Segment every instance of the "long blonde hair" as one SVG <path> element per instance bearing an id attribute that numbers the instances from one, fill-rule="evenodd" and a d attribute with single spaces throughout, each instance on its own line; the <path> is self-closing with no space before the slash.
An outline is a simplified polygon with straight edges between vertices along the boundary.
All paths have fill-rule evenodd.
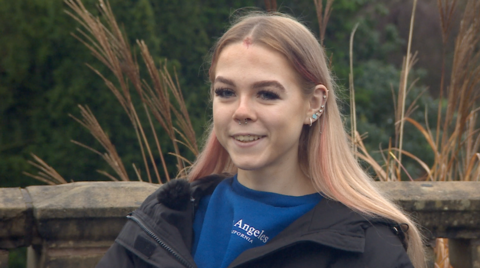
<path id="1" fill-rule="evenodd" d="M 322 84 L 329 90 L 329 94 L 322 117 L 312 127 L 304 126 L 300 137 L 299 156 L 299 165 L 307 177 L 311 178 L 318 191 L 328 198 L 338 201 L 358 212 L 374 217 L 381 217 L 410 225 L 407 233 L 408 241 L 408 254 L 415 267 L 420 268 L 425 267 L 425 255 L 421 236 L 415 224 L 394 204 L 380 193 L 374 185 L 373 181 L 362 169 L 352 154 L 339 109 L 337 105 L 336 86 L 327 65 L 324 51 L 311 32 L 303 25 L 294 19 L 286 15 L 277 13 L 252 13 L 237 20 L 233 25 L 218 41 L 213 51 L 209 76 L 210 82 L 214 81 L 216 64 L 220 54 L 227 45 L 241 42 L 248 37 L 254 43 L 280 53 L 290 62 L 302 79 L 302 86 L 305 96 L 311 96 L 316 85 Z M 189 180 L 192 181 L 214 173 L 236 173 L 237 169 L 231 160 L 227 152 L 218 141 L 211 126 L 202 152 L 198 157 L 189 172 Z"/>

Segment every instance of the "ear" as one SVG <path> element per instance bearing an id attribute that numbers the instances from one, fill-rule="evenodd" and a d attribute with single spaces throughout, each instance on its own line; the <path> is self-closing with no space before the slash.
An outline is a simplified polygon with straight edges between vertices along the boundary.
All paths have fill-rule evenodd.
<path id="1" fill-rule="evenodd" d="M 304 124 L 310 124 L 310 117 L 314 123 L 317 120 L 323 115 L 327 101 L 328 97 L 328 90 L 324 85 L 320 84 L 316 85 L 314 91 L 312 95 L 308 100 L 309 106 L 304 122 Z M 317 118 L 312 118 L 313 116 L 315 113 Z"/>

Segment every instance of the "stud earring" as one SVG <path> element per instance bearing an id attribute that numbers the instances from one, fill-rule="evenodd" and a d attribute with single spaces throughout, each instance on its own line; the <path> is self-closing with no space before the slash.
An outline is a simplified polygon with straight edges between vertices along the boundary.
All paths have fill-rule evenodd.
<path id="1" fill-rule="evenodd" d="M 244 122 L 245 126 L 248 122 L 248 119 L 245 119 Z"/>
<path id="2" fill-rule="evenodd" d="M 309 119 L 310 119 L 310 127 L 311 127 L 314 121 L 315 120 L 316 120 L 320 117 L 324 110 L 323 111 L 324 105 L 322 105 L 320 110 L 319 110 L 312 115 Z"/>
<path id="3" fill-rule="evenodd" d="M 317 112 L 315 113 L 309 118 L 310 122 L 310 125 L 309 126 L 311 127 L 315 119 L 315 121 L 318 119 L 319 115 L 319 113 Z"/>
<path id="4" fill-rule="evenodd" d="M 238 124 L 241 125 L 242 125 L 241 121 L 239 120 L 238 119 Z"/>

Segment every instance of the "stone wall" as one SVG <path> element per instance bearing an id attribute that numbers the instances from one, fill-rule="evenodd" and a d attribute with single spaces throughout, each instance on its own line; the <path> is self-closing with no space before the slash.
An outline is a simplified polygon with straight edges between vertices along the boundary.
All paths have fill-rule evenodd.
<path id="1" fill-rule="evenodd" d="M 31 186 L 24 189 L 18 188 L 0 188 L 0 268 L 7 267 L 8 249 L 20 247 L 28 247 L 28 268 L 76 268 L 93 267 L 112 243 L 126 221 L 125 215 L 136 209 L 149 194 L 156 190 L 159 186 L 141 182 L 78 182 L 56 186 Z M 480 268 L 480 182 L 376 182 L 379 187 L 417 220 L 429 242 L 438 237 L 450 238 L 450 258 L 455 268 L 464 268 L 469 267 Z"/>

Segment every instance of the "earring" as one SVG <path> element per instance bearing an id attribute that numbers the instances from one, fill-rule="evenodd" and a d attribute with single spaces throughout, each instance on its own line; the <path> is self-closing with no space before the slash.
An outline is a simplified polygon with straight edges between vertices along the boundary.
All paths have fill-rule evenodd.
<path id="1" fill-rule="evenodd" d="M 241 121 L 239 120 L 238 119 L 238 124 L 241 125 L 242 125 Z"/>
<path id="2" fill-rule="evenodd" d="M 312 120 L 317 120 L 321 115 L 323 112 L 324 105 L 322 105 L 320 110 L 319 110 L 312 115 L 309 119 L 310 119 L 310 127 L 311 127 L 314 121 Z"/>
<path id="3" fill-rule="evenodd" d="M 245 126 L 248 122 L 248 119 L 245 119 L 244 122 Z"/>
<path id="4" fill-rule="evenodd" d="M 310 125 L 309 126 L 311 127 L 314 121 L 312 120 L 317 120 L 318 116 L 319 116 L 318 112 L 316 113 L 315 113 L 309 118 L 310 122 Z"/>

